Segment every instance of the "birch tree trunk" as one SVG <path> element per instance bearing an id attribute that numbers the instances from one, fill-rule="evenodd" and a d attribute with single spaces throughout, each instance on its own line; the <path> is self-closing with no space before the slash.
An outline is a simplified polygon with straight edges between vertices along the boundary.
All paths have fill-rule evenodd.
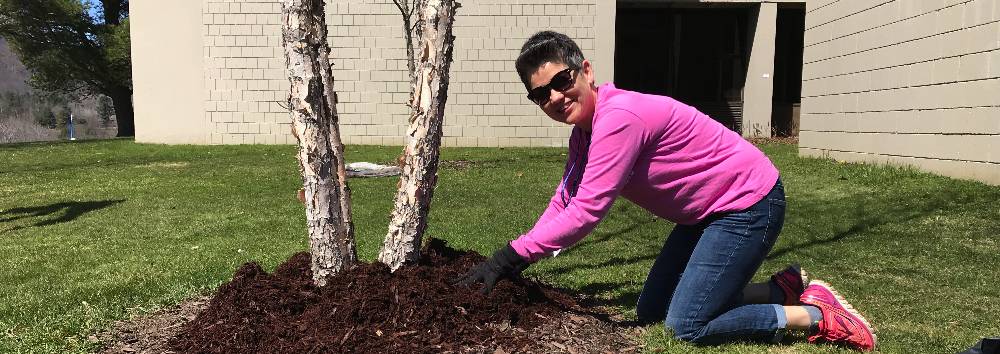
<path id="1" fill-rule="evenodd" d="M 410 102 L 411 112 L 407 134 L 407 143 L 403 151 L 400 182 L 388 231 L 377 259 L 387 265 L 394 271 L 403 265 L 418 261 L 422 237 L 427 225 L 427 217 L 436 183 L 443 118 L 446 101 L 454 38 L 452 31 L 454 17 L 459 4 L 453 0 L 418 0 L 413 9 L 418 15 L 416 36 L 418 47 L 415 70 L 411 84 L 412 93 Z"/>
<path id="2" fill-rule="evenodd" d="M 329 60 L 329 50 L 323 0 L 282 0 L 283 30 L 282 37 L 290 84 L 289 106 L 292 115 L 293 133 L 297 137 L 299 147 L 297 155 L 302 175 L 314 282 L 318 286 L 325 286 L 330 277 L 342 270 L 352 267 L 356 260 L 349 191 L 344 163 L 344 149 L 340 137 L 332 72 Z"/>

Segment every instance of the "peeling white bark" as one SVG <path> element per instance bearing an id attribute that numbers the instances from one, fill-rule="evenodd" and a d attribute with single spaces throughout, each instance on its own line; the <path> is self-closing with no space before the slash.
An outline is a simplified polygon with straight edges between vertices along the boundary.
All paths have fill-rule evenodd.
<path id="1" fill-rule="evenodd" d="M 344 148 L 340 137 L 332 72 L 329 60 L 329 50 L 323 0 L 282 0 L 283 30 L 282 37 L 290 84 L 289 104 L 293 125 L 293 132 L 297 139 L 299 148 L 297 155 L 302 175 L 314 282 L 318 286 L 324 286 L 330 277 L 356 263 L 353 228 L 351 219 L 350 196 L 344 162 Z"/>
<path id="2" fill-rule="evenodd" d="M 388 231 L 377 259 L 387 265 L 394 271 L 405 264 L 418 261 L 423 233 L 427 226 L 427 218 L 433 193 L 436 183 L 443 118 L 446 101 L 454 38 L 452 28 L 455 14 L 459 4 L 453 0 L 419 0 L 413 9 L 419 14 L 415 37 L 419 45 L 417 62 L 411 85 L 412 92 L 410 104 L 411 109 L 410 126 L 407 132 L 407 141 L 402 158 L 400 182 Z"/>

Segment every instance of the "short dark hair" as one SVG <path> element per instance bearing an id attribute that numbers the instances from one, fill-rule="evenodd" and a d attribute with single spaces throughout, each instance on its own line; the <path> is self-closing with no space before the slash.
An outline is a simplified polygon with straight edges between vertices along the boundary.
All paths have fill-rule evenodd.
<path id="1" fill-rule="evenodd" d="M 581 68 L 584 59 L 582 52 L 576 43 L 570 38 L 564 34 L 552 31 L 542 31 L 533 35 L 525 42 L 515 63 L 515 67 L 526 89 L 530 89 L 529 77 L 545 62 L 560 63 L 575 69 Z"/>

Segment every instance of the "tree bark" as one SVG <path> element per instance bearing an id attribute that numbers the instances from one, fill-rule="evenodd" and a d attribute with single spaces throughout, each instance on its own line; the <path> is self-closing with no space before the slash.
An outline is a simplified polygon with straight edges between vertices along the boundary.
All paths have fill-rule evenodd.
<path id="1" fill-rule="evenodd" d="M 298 141 L 298 158 L 303 179 L 307 220 L 314 282 L 318 286 L 324 286 L 331 277 L 340 271 L 352 267 L 357 261 L 351 215 L 350 196 L 344 163 L 344 148 L 340 137 L 332 72 L 327 41 L 327 30 L 323 0 L 282 0 L 283 28 L 283 43 L 290 84 L 289 106 L 292 114 L 293 132 Z"/>
<path id="2" fill-rule="evenodd" d="M 121 0 L 101 0 L 103 16 L 103 19 L 106 24 L 112 25 L 116 25 L 120 24 L 123 10 L 126 12 L 128 11 L 128 2 Z"/>
<path id="3" fill-rule="evenodd" d="M 418 0 L 414 8 L 418 15 L 416 36 L 419 46 L 416 69 L 412 82 L 410 126 L 407 132 L 407 141 L 402 158 L 400 182 L 388 231 L 378 258 L 383 263 L 387 265 L 394 271 L 404 265 L 418 261 L 423 234 L 427 226 L 427 217 L 436 183 L 443 118 L 446 101 L 454 39 L 452 29 L 455 12 L 460 5 L 453 0 Z"/>
<path id="4" fill-rule="evenodd" d="M 115 112 L 115 118 L 117 125 L 117 137 L 131 137 L 135 135 L 134 112 L 132 98 L 132 91 L 128 87 L 114 90 L 108 94 L 112 101 Z"/>

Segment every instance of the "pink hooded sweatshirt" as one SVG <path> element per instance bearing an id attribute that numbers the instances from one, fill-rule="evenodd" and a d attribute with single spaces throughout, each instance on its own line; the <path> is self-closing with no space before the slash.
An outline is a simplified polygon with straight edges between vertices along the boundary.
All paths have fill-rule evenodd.
<path id="1" fill-rule="evenodd" d="M 716 213 L 744 210 L 763 199 L 775 184 L 779 176 L 777 169 L 761 151 L 734 132 L 692 107 L 668 97 L 621 90 L 608 83 L 599 87 L 591 133 L 574 127 L 569 143 L 570 148 L 563 180 L 546 209 L 532 229 L 510 243 L 517 253 L 532 262 L 575 243 L 590 233 L 609 211 L 619 194 L 659 217 L 680 224 L 695 224 Z M 577 186 L 576 194 L 572 198 L 570 192 Z"/>

